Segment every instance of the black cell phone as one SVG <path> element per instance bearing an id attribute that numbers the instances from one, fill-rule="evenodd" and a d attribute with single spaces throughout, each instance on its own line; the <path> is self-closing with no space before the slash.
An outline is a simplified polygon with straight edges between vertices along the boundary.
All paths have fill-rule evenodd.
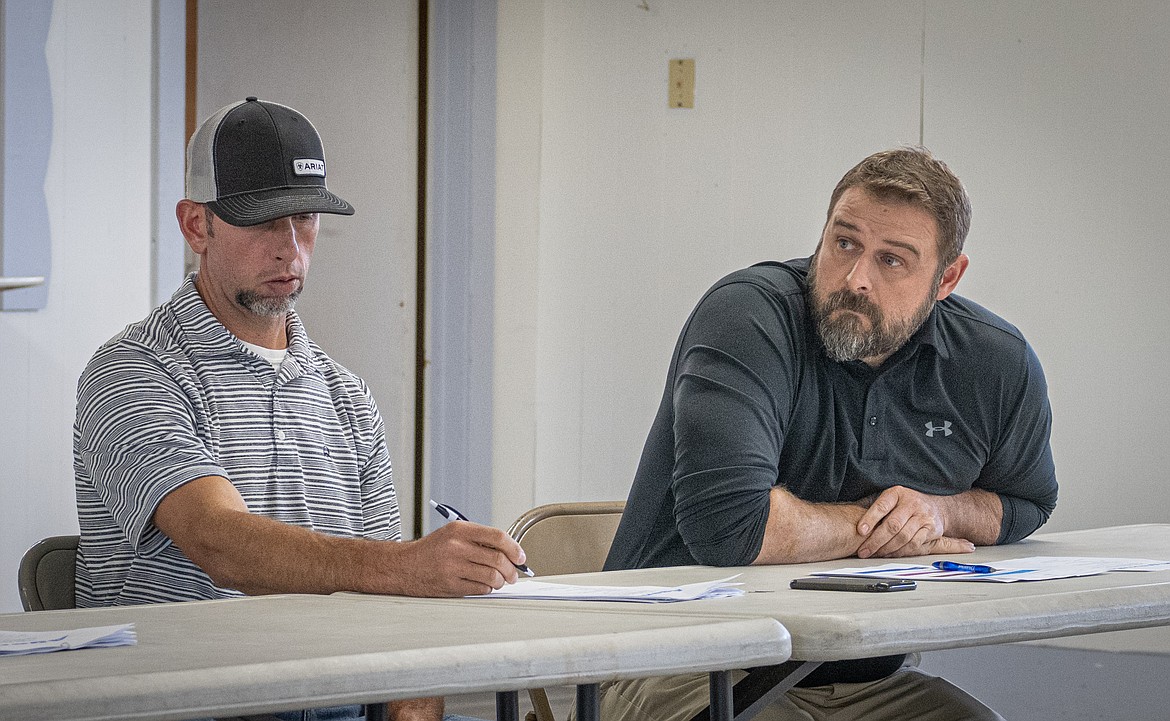
<path id="1" fill-rule="evenodd" d="M 852 577 L 826 577 L 806 577 L 794 579 L 790 583 L 790 587 L 794 589 L 828 590 L 841 591 L 876 592 L 902 591 L 916 589 L 917 585 L 913 580 Z"/>

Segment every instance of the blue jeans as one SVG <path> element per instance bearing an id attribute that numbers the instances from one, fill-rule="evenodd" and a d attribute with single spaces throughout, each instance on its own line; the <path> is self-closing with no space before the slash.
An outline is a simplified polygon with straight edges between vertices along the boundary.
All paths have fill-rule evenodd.
<path id="1" fill-rule="evenodd" d="M 284 721 L 365 721 L 364 707 L 360 705 L 352 705 L 315 709 L 279 712 L 269 715 Z M 240 721 L 241 717 L 225 716 L 218 719 L 199 719 L 196 721 Z"/>
<path id="2" fill-rule="evenodd" d="M 360 705 L 353 705 L 296 711 L 280 712 L 273 715 L 284 721 L 364 721 L 365 717 L 364 707 Z"/>

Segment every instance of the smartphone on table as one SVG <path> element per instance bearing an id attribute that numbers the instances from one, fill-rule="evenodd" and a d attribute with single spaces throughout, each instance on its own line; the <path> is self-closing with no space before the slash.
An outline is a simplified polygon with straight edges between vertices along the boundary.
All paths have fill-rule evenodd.
<path id="1" fill-rule="evenodd" d="M 823 576 L 819 577 L 806 577 L 793 579 L 790 583 L 790 588 L 797 589 L 872 592 L 884 592 L 914 590 L 917 586 L 916 581 L 903 579 L 888 579 L 838 576 Z"/>

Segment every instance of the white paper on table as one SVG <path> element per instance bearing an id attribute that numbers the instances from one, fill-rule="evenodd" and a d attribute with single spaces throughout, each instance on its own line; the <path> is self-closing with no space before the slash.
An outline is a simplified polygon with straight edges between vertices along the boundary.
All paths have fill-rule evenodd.
<path id="1" fill-rule="evenodd" d="M 1110 559 L 1122 564 L 1111 570 L 1118 571 L 1149 572 L 1170 570 L 1170 561 L 1164 561 L 1145 559 Z"/>
<path id="2" fill-rule="evenodd" d="M 508 598 L 554 600 L 605 601 L 649 603 L 675 602 L 744 595 L 739 583 L 729 583 L 740 574 L 727 578 L 672 587 L 662 586 L 618 586 L 578 585 L 523 579 L 512 585 L 507 585 L 488 594 L 469 596 L 467 598 Z"/>
<path id="3" fill-rule="evenodd" d="M 133 624 L 39 632 L 26 632 L 0 631 L 0 655 L 19 655 L 87 648 L 135 645 L 137 640 Z"/>
<path id="4" fill-rule="evenodd" d="M 956 581 L 1007 582 L 1045 580 L 1094 575 L 1115 571 L 1145 571 L 1170 570 L 1170 562 L 1141 559 L 1082 557 L 1053 557 L 1035 556 L 1023 558 L 994 561 L 989 564 L 997 571 L 990 573 L 941 570 L 928 565 L 893 563 L 876 566 L 839 569 L 811 573 L 820 576 L 852 576 L 930 581 Z"/>

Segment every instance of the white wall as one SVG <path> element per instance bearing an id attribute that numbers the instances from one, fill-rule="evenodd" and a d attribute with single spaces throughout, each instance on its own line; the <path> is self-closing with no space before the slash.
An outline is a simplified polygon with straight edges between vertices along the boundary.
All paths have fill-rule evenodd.
<path id="1" fill-rule="evenodd" d="M 308 116 L 323 137 L 331 189 L 356 207 L 354 217 L 324 216 L 309 278 L 298 308 L 310 336 L 333 358 L 367 380 L 384 418 L 406 537 L 411 535 L 414 469 L 414 392 L 417 159 L 417 3 L 404 0 L 389 2 L 290 0 L 200 0 L 199 11 L 198 115 L 201 120 L 222 106 L 251 95 L 292 106 Z"/>
<path id="2" fill-rule="evenodd" d="M 535 502 L 535 390 L 538 294 L 537 287 L 540 235 L 542 93 L 543 79 L 543 4 L 541 0 L 499 0 L 497 25 L 496 208 L 494 282 L 492 434 L 492 523 L 504 527 Z"/>
<path id="3" fill-rule="evenodd" d="M 1170 519 L 1159 482 L 1170 464 L 1166 377 L 1170 342 L 1163 275 L 1170 251 L 1159 233 L 1170 176 L 1165 129 L 1170 93 L 1158 72 L 1170 59 L 1170 5 L 1148 2 L 957 3 L 938 1 L 712 3 L 689 0 L 603 0 L 596 2 L 500 0 L 497 270 L 495 521 L 504 525 L 531 503 L 625 497 L 657 403 L 677 331 L 703 290 L 729 270 L 757 261 L 808 255 L 815 246 L 832 186 L 847 169 L 871 151 L 923 139 L 965 179 L 974 202 L 974 221 L 967 248 L 973 263 L 959 290 L 1015 322 L 1033 343 L 1047 371 L 1056 418 L 1053 441 L 1062 491 L 1050 530 Z M 697 60 L 695 110 L 666 108 L 667 60 L 682 56 Z"/>
<path id="4" fill-rule="evenodd" d="M 127 324 L 143 316 L 150 308 L 151 3 L 116 0 L 61 0 L 55 3 L 46 51 L 53 99 L 52 147 L 46 185 L 52 248 L 52 280 L 45 310 L 0 313 L 0 491 L 0 611 L 20 611 L 16 580 L 19 558 L 25 549 L 44 536 L 78 532 L 74 503 L 71 440 L 77 378 L 95 348 Z"/>
<path id="5" fill-rule="evenodd" d="M 1170 66 L 1170 5 L 1159 2 L 1045 2 L 1021 4 L 1003 0 L 980 4 L 933 2 L 927 4 L 926 142 L 955 164 L 968 186 L 975 208 L 970 243 L 972 266 L 960 289 L 1016 322 L 1031 340 L 1046 370 L 1054 412 L 1053 446 L 1061 487 L 1060 501 L 1049 525 L 1051 531 L 1170 519 L 1165 487 L 1170 458 L 1167 374 L 1170 370 L 1170 283 L 1163 271 L 1170 262 L 1164 215 L 1165 198 L 1170 194 L 1170 88 L 1155 69 Z"/>
<path id="6" fill-rule="evenodd" d="M 500 174 L 496 262 L 526 263 L 524 274 L 497 273 L 498 292 L 525 299 L 497 320 L 496 383 L 514 398 L 533 397 L 530 407 L 497 405 L 497 427 L 531 445 L 496 443 L 496 523 L 505 523 L 534 502 L 624 498 L 659 398 L 675 337 L 699 295 L 723 274 L 752 262 L 808 255 L 816 242 L 831 187 L 844 171 L 872 150 L 919 139 L 920 3 L 713 3 L 665 1 L 641 4 L 608 0 L 594 3 L 548 2 L 536 13 L 528 2 L 501 2 L 499 38 L 499 165 L 522 166 L 524 173 Z M 667 65 L 671 58 L 696 59 L 696 105 L 692 111 L 667 108 Z M 536 189 L 510 204 L 502 201 L 529 184 Z M 506 74 L 505 65 L 526 69 L 522 77 Z"/>

